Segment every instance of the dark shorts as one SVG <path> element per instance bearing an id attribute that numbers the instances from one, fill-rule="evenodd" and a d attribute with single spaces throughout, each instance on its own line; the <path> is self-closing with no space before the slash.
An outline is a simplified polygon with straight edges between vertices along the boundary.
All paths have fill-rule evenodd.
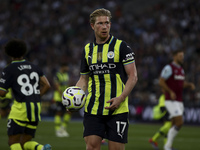
<path id="1" fill-rule="evenodd" d="M 35 135 L 36 130 L 38 123 L 39 122 L 33 122 L 21 121 L 13 119 L 9 119 L 7 125 L 7 133 L 10 137 L 10 135 L 25 134 L 24 133 L 32 136 L 33 138 Z"/>
<path id="2" fill-rule="evenodd" d="M 56 111 L 62 112 L 66 112 L 66 108 L 67 107 L 63 106 L 62 102 L 56 102 Z"/>
<path id="3" fill-rule="evenodd" d="M 84 115 L 83 125 L 84 123 L 84 131 L 83 136 L 96 135 L 107 139 L 111 141 L 122 143 L 127 143 L 129 121 L 128 123 L 128 113 L 125 113 L 114 115 L 103 116 L 93 115 L 86 113 Z"/>

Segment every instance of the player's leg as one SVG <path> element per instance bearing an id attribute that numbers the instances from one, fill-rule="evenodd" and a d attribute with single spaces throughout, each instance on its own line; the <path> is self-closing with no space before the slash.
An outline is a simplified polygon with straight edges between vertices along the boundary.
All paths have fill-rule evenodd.
<path id="1" fill-rule="evenodd" d="M 101 148 L 101 142 L 105 135 L 105 129 L 104 116 L 99 116 L 93 115 L 86 113 L 84 115 L 83 126 L 84 124 L 84 132 L 83 134 L 86 145 L 86 150 L 100 150 Z"/>
<path id="2" fill-rule="evenodd" d="M 172 147 L 172 146 L 174 139 L 178 133 L 183 123 L 183 118 L 182 116 L 178 116 L 173 118 L 172 119 L 173 124 L 168 133 L 167 140 L 166 144 L 165 145 L 166 150 Z"/>
<path id="3" fill-rule="evenodd" d="M 163 134 L 164 138 L 164 144 L 166 144 L 167 138 L 167 136 L 168 132 L 172 125 L 172 122 L 170 121 L 166 121 L 163 126 L 162 126 L 160 130 Z"/>
<path id="4" fill-rule="evenodd" d="M 52 150 L 50 145 L 48 144 L 42 145 L 37 142 L 33 141 L 29 141 L 25 143 L 23 147 L 24 149 L 25 150 Z"/>
<path id="5" fill-rule="evenodd" d="M 62 119 L 64 113 L 63 114 L 63 108 L 64 106 L 62 104 L 62 100 L 59 92 L 57 91 L 54 92 L 54 96 L 53 98 L 56 103 L 54 104 L 56 105 L 55 112 L 56 110 L 54 117 L 55 129 L 55 133 L 57 137 L 66 137 L 66 136 L 63 132 L 64 128 L 63 130 L 62 125 L 63 119 L 62 121 L 63 117 Z M 66 111 L 66 110 L 65 108 L 64 112 Z"/>
<path id="6" fill-rule="evenodd" d="M 20 140 L 21 145 L 23 145 L 24 150 L 51 150 L 51 146 L 49 144 L 43 145 L 35 141 L 31 141 L 34 136 L 35 138 L 35 133 L 37 128 L 38 122 L 30 122 L 26 127 L 24 131 L 25 132 L 21 138 L 21 142 Z"/>
<path id="7" fill-rule="evenodd" d="M 157 141 L 159 137 L 164 136 L 165 139 L 164 142 L 165 140 L 164 145 L 166 142 L 167 137 L 166 139 L 169 130 L 171 126 L 171 121 L 165 121 L 162 127 L 153 135 L 151 139 L 149 139 L 149 142 L 155 150 L 156 150 L 160 149 L 158 148 L 158 144 Z"/>
<path id="8" fill-rule="evenodd" d="M 43 146 L 44 145 L 41 145 L 38 143 L 34 141 L 31 141 L 35 132 L 35 128 L 33 131 L 33 129 L 29 129 L 29 132 L 25 134 L 22 135 L 21 140 L 22 141 L 20 141 L 24 149 L 25 150 L 41 150 Z M 32 135 L 29 135 L 30 134 Z"/>
<path id="9" fill-rule="evenodd" d="M 54 117 L 55 128 L 55 132 L 57 137 L 64 137 L 63 130 L 61 127 L 62 126 L 62 122 L 63 110 L 62 112 L 63 107 L 61 103 L 62 102 L 56 102 L 56 113 Z"/>
<path id="10" fill-rule="evenodd" d="M 56 112 L 56 115 L 54 117 L 55 129 L 56 133 L 59 132 L 60 128 L 62 124 L 62 115 L 61 114 L 63 113 L 59 112 Z"/>
<path id="11" fill-rule="evenodd" d="M 63 120 L 63 125 L 66 129 L 71 119 L 71 113 L 65 113 L 63 118 L 64 122 Z"/>
<path id="12" fill-rule="evenodd" d="M 33 137 L 32 135 L 27 134 L 23 134 L 22 138 L 21 139 L 21 143 L 23 146 L 24 150 L 41 150 L 43 146 L 44 145 L 41 145 L 38 143 L 34 141 L 31 141 Z"/>
<path id="13" fill-rule="evenodd" d="M 183 116 L 182 118 L 184 108 L 183 105 L 183 103 L 174 101 L 169 101 L 171 102 L 166 102 L 166 108 L 167 108 L 170 115 L 171 120 L 172 122 L 172 126 L 169 131 L 168 133 L 166 145 L 165 143 L 164 148 L 166 150 L 171 150 L 174 139 L 178 133 L 180 129 L 183 124 Z"/>
<path id="14" fill-rule="evenodd" d="M 7 125 L 8 142 L 8 146 L 9 145 L 11 150 L 22 150 L 22 147 L 20 143 L 20 139 L 23 133 L 24 127 L 18 125 L 13 119 L 9 119 Z"/>
<path id="15" fill-rule="evenodd" d="M 18 134 L 16 135 L 12 135 L 8 136 L 8 143 L 10 147 L 11 150 L 22 150 L 22 148 L 20 142 L 20 138 L 22 134 Z"/>
<path id="16" fill-rule="evenodd" d="M 164 142 L 164 146 L 166 144 L 167 140 L 167 136 L 168 132 L 172 125 L 171 119 L 170 121 L 169 118 L 169 114 L 167 111 L 163 119 L 165 123 L 164 124 L 163 128 L 161 128 L 161 132 L 163 133 L 164 138 L 163 142 L 164 140 L 163 144 Z"/>
<path id="17" fill-rule="evenodd" d="M 95 135 L 88 135 L 90 136 L 85 136 L 84 138 L 86 145 L 86 150 L 100 150 L 101 149 L 101 145 L 102 137 Z"/>
<path id="18" fill-rule="evenodd" d="M 69 133 L 67 132 L 67 128 L 69 123 L 71 119 L 71 114 L 72 116 L 71 112 L 67 112 L 66 114 L 66 109 L 65 107 L 63 111 L 64 113 L 62 125 L 61 127 L 63 131 L 63 135 L 66 137 L 69 137 Z"/>
<path id="19" fill-rule="evenodd" d="M 111 141 L 109 141 L 108 144 L 109 150 L 125 150 L 125 145 L 126 144 L 117 142 Z"/>
<path id="20" fill-rule="evenodd" d="M 149 143 L 151 144 L 154 149 L 154 150 L 158 150 L 159 148 L 158 149 L 158 145 L 157 141 L 160 136 L 164 136 L 164 144 L 166 144 L 167 139 L 167 135 L 172 123 L 170 122 L 172 121 L 166 121 L 163 126 L 159 129 L 160 130 L 156 132 L 150 140 L 149 138 Z"/>
<path id="21" fill-rule="evenodd" d="M 21 143 L 15 143 L 11 145 L 10 148 L 12 150 L 23 150 L 20 144 Z"/>
<path id="22" fill-rule="evenodd" d="M 51 146 L 48 144 L 43 145 L 38 143 L 39 142 L 33 141 L 28 141 L 26 142 L 25 142 L 23 146 L 24 150 L 51 150 Z M 24 138 L 26 138 L 25 136 Z"/>
<path id="23" fill-rule="evenodd" d="M 162 127 L 160 127 L 159 131 L 156 132 L 151 139 L 153 140 L 151 141 L 157 141 L 157 139 L 161 136 L 166 136 L 171 126 L 171 121 L 166 121 Z"/>
<path id="24" fill-rule="evenodd" d="M 160 120 L 164 122 L 163 126 L 160 128 L 159 129 L 149 140 L 149 142 L 152 146 L 155 149 L 153 150 L 157 150 L 159 149 L 158 146 L 157 139 L 158 139 L 162 136 L 166 136 L 167 133 L 169 129 L 167 127 L 168 124 L 167 124 L 166 120 L 168 120 L 168 114 L 165 107 L 163 106 L 157 105 L 153 107 L 153 118 L 156 120 Z"/>

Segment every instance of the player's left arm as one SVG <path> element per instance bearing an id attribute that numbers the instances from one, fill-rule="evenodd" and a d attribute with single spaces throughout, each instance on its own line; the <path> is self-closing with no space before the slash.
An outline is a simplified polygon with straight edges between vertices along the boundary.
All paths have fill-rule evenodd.
<path id="1" fill-rule="evenodd" d="M 122 93 L 119 97 L 121 100 L 121 102 L 125 100 L 125 99 L 130 93 L 136 84 L 138 79 L 136 66 L 135 61 L 135 55 L 132 49 L 124 42 L 122 42 L 120 51 L 121 59 L 122 63 L 123 63 L 125 71 L 127 75 L 128 79 L 125 84 L 125 87 Z"/>
<path id="2" fill-rule="evenodd" d="M 137 82 L 138 78 L 137 75 L 137 71 L 135 63 L 135 55 L 131 48 L 124 42 L 122 42 L 120 48 L 120 59 L 124 66 L 125 71 L 127 75 L 128 79 L 125 84 L 125 87 L 122 93 L 119 97 L 112 98 L 111 100 L 107 101 L 107 103 L 111 103 L 112 104 L 108 107 L 105 107 L 105 109 L 110 109 L 112 110 L 118 108 L 119 106 L 125 99 L 130 93 L 134 87 Z"/>
<path id="3" fill-rule="evenodd" d="M 195 86 L 192 82 L 184 81 L 184 88 L 190 88 L 191 90 L 195 90 Z"/>
<path id="4" fill-rule="evenodd" d="M 136 84 L 138 79 L 137 75 L 137 71 L 136 67 L 135 62 L 132 63 L 124 66 L 124 67 L 128 77 L 128 79 L 125 85 L 125 87 L 122 93 L 119 97 L 112 98 L 111 100 L 107 101 L 107 103 L 113 103 L 110 106 L 106 107 L 105 108 L 105 109 L 109 109 L 113 110 L 118 108 L 122 101 L 123 102 L 125 99 L 130 93 Z"/>
<path id="5" fill-rule="evenodd" d="M 136 84 L 138 79 L 137 75 L 137 71 L 136 67 L 135 62 L 132 63 L 124 66 L 126 73 L 128 77 L 128 79 L 125 85 L 125 88 L 122 93 L 119 97 L 121 97 L 122 100 L 124 100 L 130 93 Z"/>
<path id="6" fill-rule="evenodd" d="M 41 96 L 45 94 L 51 86 L 50 85 L 50 84 L 48 80 L 45 76 L 41 76 L 40 79 L 40 86 L 41 84 L 40 90 L 40 94 Z"/>

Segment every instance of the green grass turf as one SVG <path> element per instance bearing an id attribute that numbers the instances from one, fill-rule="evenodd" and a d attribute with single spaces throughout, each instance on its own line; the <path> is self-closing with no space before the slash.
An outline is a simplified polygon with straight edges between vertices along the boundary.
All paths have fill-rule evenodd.
<path id="1" fill-rule="evenodd" d="M 34 140 L 42 144 L 44 144 L 48 143 L 52 145 L 53 150 L 83 150 L 85 149 L 85 145 L 84 141 L 82 137 L 83 128 L 82 123 L 81 121 L 71 121 L 69 125 L 68 130 L 70 137 L 66 138 L 59 138 L 55 136 L 54 127 L 54 123 L 51 121 L 42 121 L 39 125 Z M 151 146 L 148 142 L 148 139 L 158 130 L 161 125 L 162 124 L 142 124 L 138 123 L 136 124 L 130 124 L 129 133 L 129 141 L 127 145 L 126 143 L 126 150 L 153 150 Z M 192 126 L 184 125 L 177 137 L 176 138 L 174 143 L 174 147 L 179 150 L 200 150 L 200 126 Z M 9 150 L 7 143 L 6 124 L 7 123 L 6 119 L 1 119 L 0 122 L 0 150 Z M 163 150 L 162 146 L 163 144 L 163 138 L 158 139 L 160 150 Z M 108 150 L 107 146 L 103 145 L 102 146 L 102 150 Z"/>

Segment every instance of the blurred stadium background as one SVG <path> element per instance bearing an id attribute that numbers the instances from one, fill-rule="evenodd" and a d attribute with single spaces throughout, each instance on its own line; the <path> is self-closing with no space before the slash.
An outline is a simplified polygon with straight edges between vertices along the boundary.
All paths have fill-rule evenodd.
<path id="1" fill-rule="evenodd" d="M 200 39 L 200 0 L 103 0 L 99 1 L 89 0 L 36 0 L 32 1 L 22 0 L 0 0 L 0 72 L 10 61 L 4 54 L 3 47 L 6 42 L 11 38 L 15 37 L 23 39 L 27 42 L 29 50 L 26 58 L 41 67 L 52 85 L 51 90 L 43 97 L 42 110 L 42 115 L 43 121 L 39 127 L 36 136 L 37 140 L 46 143 L 51 143 L 55 150 L 59 150 L 66 146 L 71 150 L 84 149 L 84 142 L 82 138 L 82 125 L 80 121 L 82 119 L 83 109 L 73 114 L 72 122 L 69 126 L 70 139 L 57 139 L 54 134 L 54 130 L 53 119 L 55 106 L 52 99 L 54 87 L 53 86 L 53 77 L 59 67 L 60 62 L 66 61 L 70 64 L 71 85 L 75 84 L 79 77 L 79 69 L 81 53 L 85 44 L 93 40 L 93 32 L 89 24 L 89 14 L 97 8 L 106 8 L 110 10 L 113 16 L 111 33 L 117 37 L 124 40 L 131 46 L 135 53 L 139 79 L 137 84 L 130 96 L 130 122 L 133 123 L 130 127 L 128 149 L 146 150 L 151 148 L 147 141 L 158 128 L 160 124 L 153 120 L 151 115 L 153 106 L 157 104 L 157 100 L 161 93 L 158 83 L 158 78 L 161 70 L 164 65 L 171 61 L 171 51 L 178 49 L 185 49 L 185 59 L 184 68 L 186 72 L 186 79 L 195 83 L 196 87 L 195 91 L 184 90 L 185 113 L 184 116 L 186 125 L 180 133 L 175 141 L 175 146 L 183 150 L 200 149 L 199 141 L 200 139 L 199 131 L 200 119 Z M 4 150 L 8 149 L 6 131 L 6 120 L 0 119 L 0 149 Z"/>
<path id="2" fill-rule="evenodd" d="M 52 86 L 51 90 L 43 97 L 42 110 L 42 115 L 44 120 L 50 119 L 51 120 L 54 114 L 54 104 L 52 100 L 53 92 L 53 77 L 59 67 L 60 62 L 66 61 L 70 65 L 71 85 L 75 84 L 79 77 L 79 69 L 81 54 L 85 44 L 93 40 L 93 32 L 89 24 L 89 14 L 97 8 L 108 8 L 113 14 L 111 34 L 127 42 L 134 51 L 136 55 L 136 63 L 138 71 L 138 75 L 139 79 L 137 84 L 130 96 L 130 118 L 131 122 L 154 122 L 151 115 L 153 106 L 157 104 L 157 100 L 161 93 L 158 83 L 158 79 L 160 72 L 164 65 L 171 61 L 171 51 L 178 49 L 185 49 L 185 60 L 184 67 L 186 74 L 186 79 L 195 83 L 196 87 L 195 91 L 184 90 L 185 113 L 184 116 L 186 124 L 200 126 L 200 44 L 200 0 L 107 0 L 96 1 L 92 0 L 36 0 L 32 1 L 22 0 L 0 0 L 0 72 L 10 61 L 5 55 L 3 49 L 4 44 L 11 38 L 15 37 L 23 39 L 27 42 L 29 51 L 26 57 L 29 60 L 40 66 L 44 71 Z M 74 114 L 72 120 L 82 119 L 83 110 Z"/>
<path id="3" fill-rule="evenodd" d="M 114 0 L 104 0 L 100 1 L 84 0 L 37 0 L 33 1 L 17 0 L 1 0 L 0 11 L 0 72 L 10 60 L 4 55 L 3 48 L 4 44 L 11 38 L 16 37 L 23 39 L 27 42 L 29 49 L 27 59 L 42 67 L 47 77 L 53 86 L 53 76 L 58 69 L 60 62 L 66 61 L 70 64 L 71 85 L 75 84 L 79 77 L 79 67 L 81 54 L 84 45 L 88 42 L 93 40 L 93 32 L 89 24 L 89 15 L 94 9 L 104 7 L 111 11 L 113 16 L 111 33 L 119 38 L 124 40 L 133 48 L 136 55 L 136 61 L 138 72 L 139 81 L 130 96 L 130 115 L 132 120 L 151 120 L 151 109 L 157 102 L 158 97 L 161 93 L 158 83 L 158 78 L 161 70 L 164 65 L 172 60 L 170 52 L 176 49 L 180 48 L 185 50 L 185 61 L 184 68 L 186 72 L 186 79 L 195 83 L 196 87 L 195 91 L 184 90 L 184 99 L 186 108 L 185 121 L 189 123 L 200 123 L 200 59 L 200 12 L 199 8 L 200 4 L 200 0 L 153 0 L 149 1 L 145 0 Z M 43 98 L 43 110 L 42 114 L 45 116 L 52 116 L 54 108 L 52 101 L 53 88 Z"/>

